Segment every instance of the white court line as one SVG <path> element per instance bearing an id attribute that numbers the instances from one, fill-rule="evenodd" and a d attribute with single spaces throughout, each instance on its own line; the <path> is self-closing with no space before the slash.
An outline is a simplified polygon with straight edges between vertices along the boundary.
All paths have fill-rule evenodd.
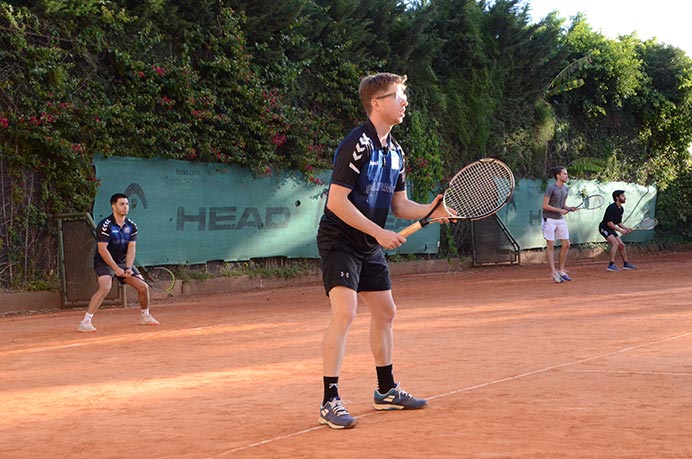
<path id="1" fill-rule="evenodd" d="M 540 369 L 490 381 L 449 392 L 432 396 L 427 398 L 429 400 L 445 397 L 482 388 L 501 383 L 521 379 L 533 375 L 598 359 L 631 351 L 637 349 L 670 341 L 672 341 L 692 335 L 691 331 L 684 334 L 627 347 L 622 349 L 570 362 L 550 366 Z M 222 452 L 206 459 L 212 459 L 219 458 L 234 453 L 277 441 L 308 433 L 320 429 L 327 427 L 322 425 L 289 434 L 268 439 Z M 370 412 L 355 418 L 360 419 L 374 414 Z"/>
<path id="2" fill-rule="evenodd" d="M 235 448 L 218 454 L 206 459 L 212 459 L 221 457 L 237 452 L 281 440 L 315 431 L 321 429 L 328 427 L 324 425 L 320 425 L 311 428 L 289 434 L 268 439 L 248 445 Z M 356 419 L 361 419 L 372 415 L 375 412 L 371 412 L 358 416 L 353 417 Z"/>
<path id="3" fill-rule="evenodd" d="M 649 375 L 680 376 L 692 376 L 692 373 L 682 372 L 670 372 L 648 371 L 617 370 L 564 370 L 565 372 L 580 373 L 605 373 L 614 374 L 637 375 Z"/>

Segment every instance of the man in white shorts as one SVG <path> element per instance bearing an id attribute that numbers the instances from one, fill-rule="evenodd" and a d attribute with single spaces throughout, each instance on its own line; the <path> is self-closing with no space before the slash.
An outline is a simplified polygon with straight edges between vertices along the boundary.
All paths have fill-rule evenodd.
<path id="1" fill-rule="evenodd" d="M 570 244 L 569 237 L 569 231 L 565 220 L 564 215 L 571 211 L 576 211 L 577 207 L 566 207 L 565 203 L 568 193 L 568 187 L 566 183 L 569 177 L 567 171 L 564 167 L 558 166 L 551 169 L 551 174 L 555 177 L 555 182 L 549 185 L 545 190 L 542 209 L 543 219 L 542 228 L 544 237 L 546 240 L 546 252 L 552 278 L 556 283 L 560 283 L 572 280 L 565 270 L 565 265 Z M 560 239 L 561 247 L 559 255 L 559 269 L 556 270 L 554 256 L 554 244 L 556 239 Z"/>

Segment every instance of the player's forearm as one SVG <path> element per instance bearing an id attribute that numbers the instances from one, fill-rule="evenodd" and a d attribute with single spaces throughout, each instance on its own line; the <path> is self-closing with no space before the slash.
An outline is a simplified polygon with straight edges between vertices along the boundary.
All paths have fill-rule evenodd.
<path id="1" fill-rule="evenodd" d="M 407 198 L 398 202 L 393 202 L 392 209 L 393 214 L 398 218 L 409 220 L 416 220 L 424 217 L 431 209 L 429 204 L 420 204 Z"/>
<path id="2" fill-rule="evenodd" d="M 134 264 L 134 262 L 136 254 L 136 249 L 135 244 L 131 242 L 132 243 L 129 243 L 127 252 L 126 257 L 126 267 L 132 267 Z"/>
<path id="3" fill-rule="evenodd" d="M 543 201 L 542 210 L 543 210 L 547 212 L 558 213 L 562 213 L 563 208 L 560 208 L 554 207 L 549 204 L 549 197 L 545 196 L 544 197 Z"/>
<path id="4" fill-rule="evenodd" d="M 99 253 L 104 262 L 112 269 L 117 273 L 120 268 L 119 267 L 108 250 L 107 249 L 101 250 L 103 249 L 99 248 Z"/>
<path id="5" fill-rule="evenodd" d="M 363 215 L 353 204 L 350 200 L 346 199 L 336 200 L 329 200 L 327 206 L 337 217 L 350 226 L 377 239 L 383 228 Z"/>

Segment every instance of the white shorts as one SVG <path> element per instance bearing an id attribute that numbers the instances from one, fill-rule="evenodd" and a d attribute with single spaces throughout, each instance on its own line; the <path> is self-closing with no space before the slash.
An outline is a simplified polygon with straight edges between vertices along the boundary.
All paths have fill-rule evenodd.
<path id="1" fill-rule="evenodd" d="M 542 227 L 543 234 L 545 239 L 549 241 L 555 241 L 556 239 L 563 240 L 569 240 L 569 233 L 567 224 L 564 219 L 559 219 L 545 218 Z"/>

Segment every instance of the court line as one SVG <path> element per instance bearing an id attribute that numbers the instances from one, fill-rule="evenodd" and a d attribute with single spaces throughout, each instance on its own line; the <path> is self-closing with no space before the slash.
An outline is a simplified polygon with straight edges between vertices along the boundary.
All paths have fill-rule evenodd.
<path id="1" fill-rule="evenodd" d="M 311 428 L 296 432 L 285 435 L 264 440 L 248 445 L 229 450 L 210 457 L 208 459 L 218 458 L 237 452 L 266 444 L 277 441 L 308 433 L 320 429 L 327 427 L 323 425 L 319 425 Z"/>
<path id="2" fill-rule="evenodd" d="M 465 388 L 433 396 L 428 398 L 429 400 L 448 396 L 476 389 L 485 387 L 503 382 L 511 381 L 540 373 L 549 371 L 603 358 L 627 352 L 633 350 L 683 338 L 692 335 L 691 331 L 684 334 L 627 347 L 616 351 L 609 352 L 586 358 L 551 366 L 536 370 L 488 382 L 479 384 Z"/>
<path id="3" fill-rule="evenodd" d="M 580 373 L 599 373 L 614 374 L 637 375 L 649 375 L 680 376 L 692 376 L 692 373 L 686 372 L 670 372 L 648 371 L 626 370 L 564 370 L 565 372 Z"/>
<path id="4" fill-rule="evenodd" d="M 491 381 L 428 397 L 427 399 L 430 400 L 446 397 L 502 383 L 516 380 L 541 373 L 603 358 L 628 352 L 634 350 L 683 338 L 692 335 L 692 331 L 679 335 L 652 341 L 589 357 L 565 363 L 553 365 L 543 368 Z M 207 458 L 208 459 L 214 459 L 222 457 L 238 452 L 246 450 L 266 444 L 309 433 L 320 429 L 327 428 L 327 426 L 321 425 L 284 435 L 275 437 L 247 445 L 234 448 Z M 354 417 L 357 419 L 365 418 L 375 413 L 373 412 Z"/>

